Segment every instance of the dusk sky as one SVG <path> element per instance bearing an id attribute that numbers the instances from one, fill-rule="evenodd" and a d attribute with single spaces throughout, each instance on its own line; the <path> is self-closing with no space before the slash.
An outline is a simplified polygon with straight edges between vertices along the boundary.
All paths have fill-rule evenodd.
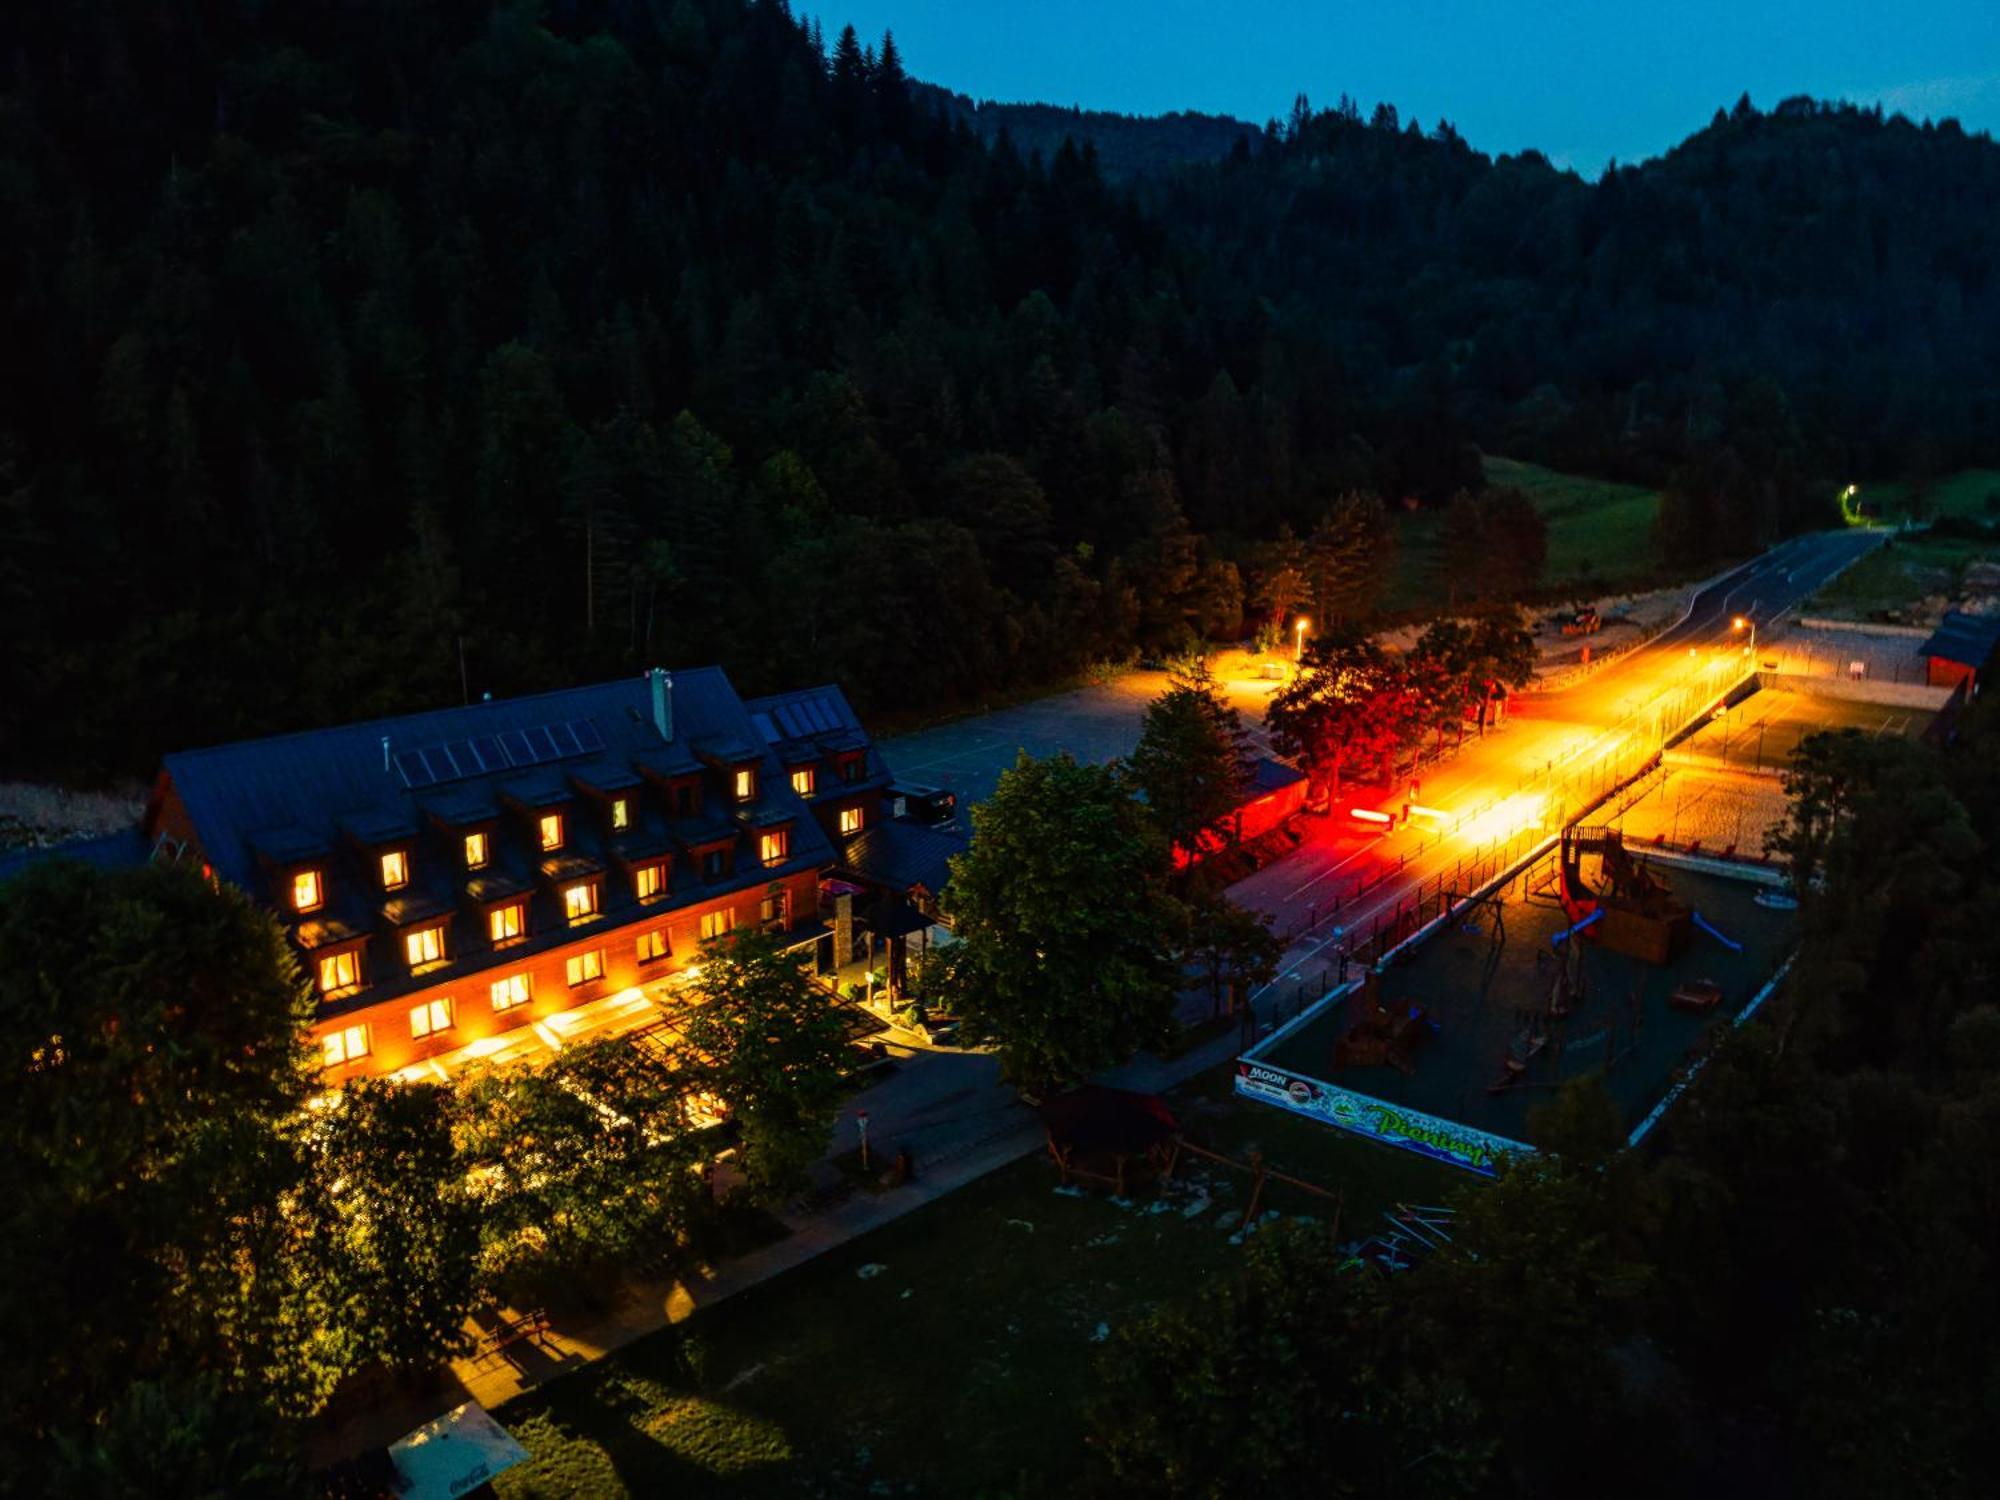
<path id="1" fill-rule="evenodd" d="M 1323 108 L 1347 91 L 1368 107 L 1385 99 L 1429 126 L 1446 117 L 1477 147 L 1490 152 L 1535 148 L 1594 177 L 1609 158 L 1632 162 L 1661 153 L 1747 90 L 1761 108 L 1798 93 L 1882 104 L 1916 118 L 1956 116 L 1970 131 L 2000 127 L 2000 3 L 1985 0 L 1676 0 L 1671 5 L 1482 0 L 1236 0 L 847 0 L 843 9 L 818 10 L 829 38 L 849 19 L 869 41 L 891 28 L 912 74 L 981 99 L 1046 102 L 1142 114 L 1189 108 L 1261 121 L 1286 113 L 1299 90 Z"/>

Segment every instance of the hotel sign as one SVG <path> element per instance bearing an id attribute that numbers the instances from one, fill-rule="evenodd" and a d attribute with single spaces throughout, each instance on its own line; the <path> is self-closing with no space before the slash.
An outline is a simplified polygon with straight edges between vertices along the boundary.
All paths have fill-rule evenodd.
<path id="1" fill-rule="evenodd" d="M 1235 1084 L 1237 1093 L 1484 1176 L 1494 1176 L 1501 1155 L 1528 1151 L 1523 1144 L 1254 1061 L 1239 1059 Z"/>

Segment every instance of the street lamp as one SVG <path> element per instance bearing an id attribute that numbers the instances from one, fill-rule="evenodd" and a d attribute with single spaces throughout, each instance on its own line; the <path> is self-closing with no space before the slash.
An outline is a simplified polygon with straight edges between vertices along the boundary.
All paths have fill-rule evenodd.
<path id="1" fill-rule="evenodd" d="M 1732 620 L 1732 631 L 1741 632 L 1747 628 L 1749 633 L 1748 648 L 1754 663 L 1756 636 L 1756 622 L 1752 619 L 1739 615 Z"/>
<path id="2" fill-rule="evenodd" d="M 1300 616 L 1295 623 L 1295 663 L 1302 665 L 1303 642 L 1310 623 L 1308 617 Z"/>

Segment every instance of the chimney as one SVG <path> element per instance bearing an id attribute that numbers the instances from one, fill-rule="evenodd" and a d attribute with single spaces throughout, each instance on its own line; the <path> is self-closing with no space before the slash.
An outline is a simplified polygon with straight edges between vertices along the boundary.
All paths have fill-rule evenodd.
<path id="1" fill-rule="evenodd" d="M 672 701 L 672 684 L 670 675 L 664 670 L 656 667 L 648 671 L 647 675 L 650 686 L 653 723 L 662 740 L 671 743 L 673 736 Z"/>
<path id="2" fill-rule="evenodd" d="M 386 775 L 391 769 L 391 740 L 389 736 L 385 735 L 380 738 L 383 758 L 383 768 Z"/>

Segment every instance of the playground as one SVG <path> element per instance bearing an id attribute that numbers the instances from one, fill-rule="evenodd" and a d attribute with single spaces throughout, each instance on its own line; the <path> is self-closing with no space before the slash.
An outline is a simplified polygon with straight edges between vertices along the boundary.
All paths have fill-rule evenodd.
<path id="1" fill-rule="evenodd" d="M 1296 1108 L 1475 1170 L 1491 1170 L 1483 1145 L 1526 1141 L 1528 1113 L 1569 1079 L 1597 1072 L 1634 1126 L 1706 1044 L 1711 1029 L 1728 1024 L 1777 970 L 1794 939 L 1797 918 L 1761 884 L 1652 861 L 1605 829 L 1582 831 L 1565 884 L 1563 850 L 1553 850 L 1493 897 L 1468 907 L 1380 975 L 1277 1036 L 1239 1064 L 1239 1088 Z M 1259 1065 L 1308 1081 L 1303 1088 L 1254 1072 Z M 1339 1091 L 1365 1096 L 1360 1108 Z"/>

